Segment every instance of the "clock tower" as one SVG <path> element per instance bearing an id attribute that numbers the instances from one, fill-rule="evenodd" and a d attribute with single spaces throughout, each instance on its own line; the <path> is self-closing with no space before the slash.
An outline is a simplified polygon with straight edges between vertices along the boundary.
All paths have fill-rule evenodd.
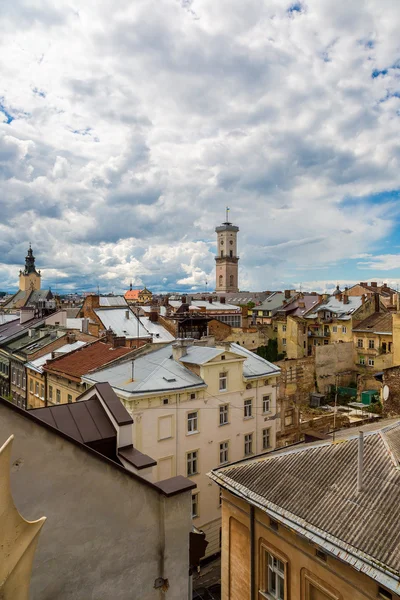
<path id="1" fill-rule="evenodd" d="M 216 292 L 221 293 L 238 292 L 238 264 L 239 258 L 237 255 L 237 236 L 239 228 L 228 221 L 229 209 L 227 207 L 226 216 L 226 221 L 220 226 L 216 227 L 217 239 L 217 256 L 215 257 L 216 263 Z"/>

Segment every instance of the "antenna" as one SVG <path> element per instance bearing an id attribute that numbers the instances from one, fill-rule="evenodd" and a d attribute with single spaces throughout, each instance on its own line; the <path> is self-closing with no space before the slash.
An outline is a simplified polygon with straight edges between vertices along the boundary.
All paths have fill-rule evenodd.
<path id="1" fill-rule="evenodd" d="M 228 207 L 226 207 L 226 223 L 230 222 L 229 221 L 229 214 L 230 208 Z"/>

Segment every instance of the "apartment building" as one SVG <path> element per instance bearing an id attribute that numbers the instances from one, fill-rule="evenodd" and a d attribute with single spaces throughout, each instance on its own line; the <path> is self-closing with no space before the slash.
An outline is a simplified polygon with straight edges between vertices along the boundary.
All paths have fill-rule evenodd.
<path id="1" fill-rule="evenodd" d="M 280 371 L 276 366 L 234 343 L 219 346 L 194 344 L 193 340 L 179 340 L 173 344 L 92 372 L 82 377 L 82 381 L 89 385 L 108 381 L 134 420 L 134 447 L 157 460 L 157 481 L 177 475 L 188 477 L 196 483 L 197 488 L 192 497 L 192 513 L 195 526 L 205 531 L 208 542 L 207 556 L 218 552 L 220 547 L 220 498 L 218 488 L 210 485 L 206 473 L 215 466 L 272 450 L 275 446 L 276 432 L 280 425 L 276 409 L 276 384 Z"/>
<path id="2" fill-rule="evenodd" d="M 398 422 L 382 430 L 346 435 L 340 439 L 341 443 L 319 442 L 277 452 L 213 470 L 209 475 L 222 489 L 222 600 L 229 600 L 365 600 L 399 600 L 400 579 L 399 526 L 400 509 L 398 504 L 400 426 Z"/>

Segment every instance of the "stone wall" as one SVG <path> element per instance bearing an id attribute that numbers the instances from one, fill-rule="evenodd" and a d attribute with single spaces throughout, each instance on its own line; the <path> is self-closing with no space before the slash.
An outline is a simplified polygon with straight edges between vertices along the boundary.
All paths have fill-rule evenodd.
<path id="1" fill-rule="evenodd" d="M 340 385 L 345 385 L 350 382 L 351 378 L 355 376 L 356 371 L 353 358 L 353 342 L 338 343 L 320 346 L 315 346 L 315 365 L 316 383 L 317 391 L 321 393 L 326 393 L 329 389 L 331 385 L 335 385 L 336 381 L 336 374 L 346 371 L 351 372 L 347 377 L 348 381 L 344 380 L 341 375 Z"/>

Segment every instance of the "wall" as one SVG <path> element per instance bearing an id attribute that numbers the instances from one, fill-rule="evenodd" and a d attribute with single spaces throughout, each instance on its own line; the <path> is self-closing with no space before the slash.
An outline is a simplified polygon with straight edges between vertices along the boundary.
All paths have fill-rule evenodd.
<path id="1" fill-rule="evenodd" d="M 68 379 L 59 375 L 47 372 L 46 398 L 49 405 L 56 404 L 56 390 L 59 389 L 61 399 L 60 404 L 64 404 L 68 403 L 68 395 L 72 396 L 72 402 L 75 402 L 77 397 L 85 390 L 85 385 L 73 379 Z M 52 400 L 50 397 L 50 393 L 49 389 L 51 385 L 52 389 Z"/>
<path id="2" fill-rule="evenodd" d="M 286 354 L 288 359 L 295 359 L 307 356 L 307 344 L 308 340 L 307 329 L 308 331 L 307 322 L 308 321 L 288 316 L 286 324 L 286 337 L 287 341 L 286 348 Z"/>
<path id="3" fill-rule="evenodd" d="M 34 370 L 29 368 L 26 369 L 27 387 L 27 409 L 40 408 L 45 406 L 46 390 L 46 379 L 45 374 L 41 374 Z M 40 393 L 36 394 L 36 383 L 39 387 L 39 392 Z M 42 396 L 42 384 L 44 388 L 43 398 Z"/>
<path id="4" fill-rule="evenodd" d="M 41 288 L 41 277 L 35 273 L 31 273 L 28 275 L 21 274 L 19 277 L 19 289 L 23 291 L 40 290 Z"/>
<path id="5" fill-rule="evenodd" d="M 381 395 L 381 400 L 383 404 L 384 413 L 387 415 L 400 415 L 400 366 L 396 366 L 385 371 L 383 375 L 383 385 L 387 385 L 389 388 L 389 395 L 388 400 L 384 401 Z"/>
<path id="6" fill-rule="evenodd" d="M 400 312 L 396 312 L 392 313 L 393 325 L 393 330 L 392 334 L 393 340 L 393 366 L 397 366 L 400 365 Z"/>
<path id="7" fill-rule="evenodd" d="M 179 474 L 187 476 L 187 452 L 198 451 L 198 473 L 190 478 L 196 483 L 199 502 L 199 517 L 194 519 L 194 525 L 205 531 L 209 544 L 207 548 L 207 556 L 219 551 L 220 508 L 219 501 L 219 490 L 207 477 L 206 473 L 220 464 L 219 459 L 219 443 L 229 441 L 229 462 L 244 459 L 244 436 L 249 433 L 253 433 L 253 454 L 262 453 L 262 429 L 270 429 L 270 449 L 275 448 L 276 428 L 276 377 L 263 378 L 253 383 L 251 388 L 247 389 L 242 374 L 242 360 L 234 358 L 230 362 L 228 351 L 225 361 L 217 359 L 198 368 L 199 374 L 207 384 L 207 390 L 197 390 L 195 399 L 190 399 L 190 392 L 159 394 L 130 400 L 122 398 L 120 389 L 114 390 L 134 419 L 134 444 L 137 449 L 158 461 L 158 471 L 157 480 Z M 194 411 L 198 412 L 198 433 L 187 433 L 187 414 Z M 219 392 L 219 374 L 222 369 L 228 373 L 228 391 Z M 219 409 L 221 404 L 228 404 L 228 423 L 220 426 Z M 244 399 L 253 399 L 253 417 L 244 418 Z M 262 414 L 262 395 L 271 395 L 270 413 Z M 168 400 L 168 404 L 163 403 L 163 399 Z"/>
<path id="8" fill-rule="evenodd" d="M 335 385 L 335 374 L 345 371 L 355 371 L 355 367 L 353 357 L 353 341 L 321 346 L 317 346 L 315 350 L 315 362 L 317 390 L 321 393 L 326 393 L 331 385 Z"/>
<path id="9" fill-rule="evenodd" d="M 279 523 L 277 532 L 271 528 L 269 517 L 261 510 L 255 508 L 255 537 L 256 541 L 255 566 L 256 589 L 259 590 L 264 573 L 261 569 L 262 543 L 266 546 L 272 554 L 279 555 L 287 564 L 288 573 L 287 582 L 287 597 L 293 600 L 323 600 L 370 600 L 377 597 L 378 584 L 370 578 L 331 556 L 328 556 L 326 562 L 316 557 L 317 547 Z M 223 494 L 222 521 L 222 562 L 221 571 L 222 589 L 222 600 L 250 600 L 250 554 L 249 550 L 250 540 L 250 509 L 248 504 L 224 490 Z M 317 586 L 323 589 L 324 593 L 307 594 L 305 590 L 305 582 L 307 578 Z M 399 596 L 393 593 L 392 600 L 399 600 Z"/>
<path id="10" fill-rule="evenodd" d="M 167 498 L 154 489 L 87 451 L 32 421 L 0 402 L 0 447 L 12 432 L 14 436 L 11 475 L 12 492 L 17 509 L 29 521 L 45 515 L 47 519 L 40 535 L 33 566 L 31 585 L 31 597 L 35 600 L 86 600 L 93 598 L 104 600 L 124 600 L 128 598 L 144 600 L 185 599 L 188 595 L 188 545 L 191 526 L 190 511 L 190 491 Z M 155 579 L 161 576 L 167 578 L 170 588 L 163 594 L 154 588 Z M 164 539 L 167 547 L 163 553 Z"/>

